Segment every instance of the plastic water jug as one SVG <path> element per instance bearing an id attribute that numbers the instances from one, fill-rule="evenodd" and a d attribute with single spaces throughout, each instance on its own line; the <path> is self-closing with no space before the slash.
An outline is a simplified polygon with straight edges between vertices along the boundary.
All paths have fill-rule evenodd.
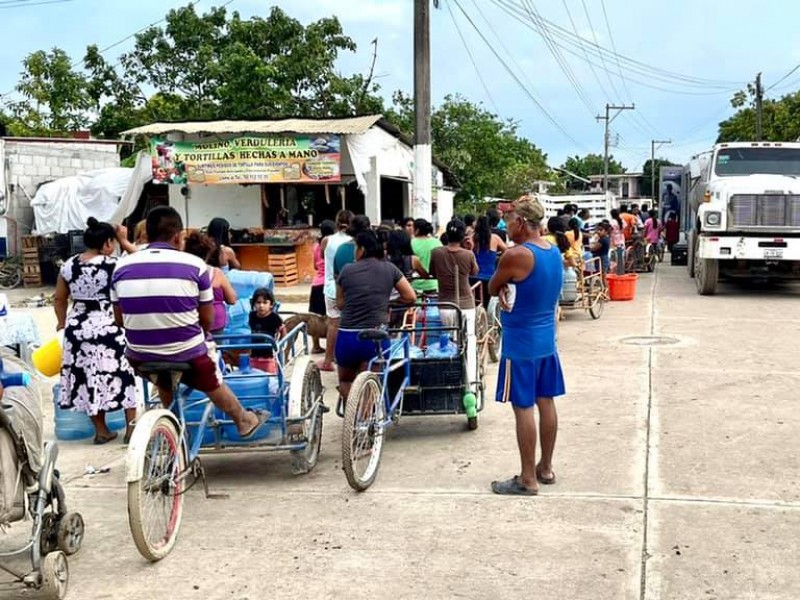
<path id="1" fill-rule="evenodd" d="M 53 387 L 55 428 L 55 432 L 57 439 L 67 441 L 81 440 L 94 436 L 95 431 L 92 423 L 88 415 L 83 412 L 64 409 L 59 406 L 59 400 L 61 389 L 60 383 Z"/>
<path id="2" fill-rule="evenodd" d="M 457 345 L 451 341 L 446 333 L 441 333 L 438 343 L 429 345 L 426 352 L 426 358 L 450 358 L 456 355 L 457 351 Z"/>
<path id="3" fill-rule="evenodd" d="M 393 344 L 390 360 L 403 359 L 404 357 L 404 344 Z M 409 346 L 409 359 L 418 359 L 424 357 L 424 353 L 421 348 L 415 345 L 411 344 Z"/>
<path id="4" fill-rule="evenodd" d="M 564 275 L 561 296 L 561 302 L 569 303 L 577 301 L 577 274 L 573 268 L 566 268 L 564 271 Z"/>

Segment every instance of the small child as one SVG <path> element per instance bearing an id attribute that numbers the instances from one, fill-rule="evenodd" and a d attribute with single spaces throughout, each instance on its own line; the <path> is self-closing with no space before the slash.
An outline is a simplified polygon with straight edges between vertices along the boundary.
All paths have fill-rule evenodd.
<path id="1" fill-rule="evenodd" d="M 281 318 L 273 309 L 275 303 L 273 294 L 267 288 L 259 288 L 254 293 L 251 299 L 251 306 L 252 310 L 249 316 L 249 326 L 252 333 L 266 334 L 272 336 L 276 341 L 286 334 L 285 327 Z M 273 359 L 273 354 L 271 350 L 261 349 L 252 351 L 253 358 L 260 358 Z"/>

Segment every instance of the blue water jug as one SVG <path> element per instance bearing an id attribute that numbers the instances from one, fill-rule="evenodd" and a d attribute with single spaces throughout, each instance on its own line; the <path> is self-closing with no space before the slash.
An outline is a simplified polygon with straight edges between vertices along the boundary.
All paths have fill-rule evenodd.
<path id="1" fill-rule="evenodd" d="M 59 400 L 61 389 L 60 385 L 53 386 L 55 428 L 55 433 L 58 440 L 71 441 L 86 439 L 95 435 L 95 429 L 88 415 L 83 412 L 64 409 L 59 406 Z"/>
<path id="2" fill-rule="evenodd" d="M 447 333 L 441 333 L 438 343 L 429 345 L 425 354 L 426 358 L 450 358 L 455 356 L 457 352 L 457 345 L 451 341 Z"/>

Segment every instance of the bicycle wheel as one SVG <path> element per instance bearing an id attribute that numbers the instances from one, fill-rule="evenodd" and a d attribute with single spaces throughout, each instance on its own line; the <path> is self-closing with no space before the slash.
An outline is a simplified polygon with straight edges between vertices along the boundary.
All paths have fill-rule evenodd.
<path id="1" fill-rule="evenodd" d="M 323 420 L 322 404 L 318 404 L 314 414 L 302 423 L 302 438 L 306 443 L 304 450 L 291 450 L 292 468 L 294 474 L 305 474 L 310 472 L 315 466 L 318 460 L 322 436 Z M 300 414 L 305 415 L 310 411 L 322 392 L 322 386 L 320 374 L 317 365 L 309 360 L 306 364 L 303 371 L 296 371 L 292 378 L 292 393 L 295 385 L 299 386 L 301 396 L 297 399 L 291 398 L 300 404 Z"/>
<path id="2" fill-rule="evenodd" d="M 153 420 L 139 423 L 150 427 L 148 443 L 137 450 L 145 454 L 140 458 L 144 465 L 142 479 L 128 483 L 128 506 L 129 524 L 136 547 L 145 559 L 154 562 L 160 560 L 168 555 L 175 543 L 181 522 L 183 502 L 185 460 L 181 442 L 174 424 L 168 417 L 163 416 Z"/>
<path id="3" fill-rule="evenodd" d="M 592 277 L 588 292 L 590 301 L 589 310 L 590 316 L 595 320 L 599 319 L 602 315 L 605 305 L 605 295 L 601 281 L 596 277 Z"/>
<path id="4" fill-rule="evenodd" d="M 485 371 L 489 349 L 489 327 L 488 316 L 485 309 L 480 305 L 476 307 L 475 320 L 475 334 L 478 347 L 476 348 L 477 354 L 477 364 L 481 375 L 480 379 L 483 380 L 483 374 Z"/>
<path id="5" fill-rule="evenodd" d="M 346 402 L 342 439 L 342 449 L 343 467 L 349 484 L 355 491 L 363 491 L 370 487 L 376 478 L 381 457 L 383 442 L 383 423 L 385 419 L 385 405 L 380 382 L 377 373 L 363 372 L 358 375 L 353 383 Z"/>
<path id="6" fill-rule="evenodd" d="M 5 265 L 0 268 L 0 289 L 13 289 L 19 286 L 22 282 L 23 277 L 21 269 L 12 266 Z"/>

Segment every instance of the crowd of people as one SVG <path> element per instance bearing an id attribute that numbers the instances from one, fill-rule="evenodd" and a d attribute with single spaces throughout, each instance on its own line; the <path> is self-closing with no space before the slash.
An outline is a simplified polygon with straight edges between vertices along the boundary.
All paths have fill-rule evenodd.
<path id="1" fill-rule="evenodd" d="M 674 243 L 671 215 L 664 225 L 656 211 L 634 205 L 612 210 L 608 219 L 592 222 L 588 211 L 570 203 L 544 223 L 544 209 L 535 197 L 522 197 L 504 214 L 492 207 L 483 214 L 451 219 L 440 233 L 425 218 L 373 225 L 367 216 L 340 210 L 334 221 L 323 221 L 313 252 L 315 271 L 307 310 L 327 317 L 327 338 L 320 370 L 337 371 L 339 396 L 345 401 L 353 381 L 376 354 L 375 342 L 359 339 L 359 331 L 399 324 L 406 307 L 428 296 L 438 299 L 443 326 L 454 327 L 459 312 L 465 322 L 468 381 L 477 381 L 476 307 L 497 295 L 502 311 L 503 343 L 496 399 L 513 405 L 521 460 L 521 474 L 491 485 L 496 494 L 535 495 L 539 484 L 555 483 L 552 461 L 557 425 L 554 398 L 566 392 L 555 339 L 556 312 L 570 273 L 596 263 L 604 275 L 623 262 L 626 247 L 641 238 L 651 244 Z M 245 439 L 270 415 L 244 410 L 223 380 L 213 338 L 227 327 L 227 307 L 239 299 L 226 274 L 240 266 L 230 245 L 229 224 L 223 219 L 212 219 L 206 231 L 185 235 L 179 212 L 160 206 L 137 225 L 133 244 L 127 240 L 127 229 L 89 219 L 84 236 L 86 251 L 65 262 L 58 278 L 55 307 L 59 329 L 65 329 L 60 406 L 87 412 L 95 426 L 95 443 L 104 444 L 117 437 L 105 424 L 106 413 L 124 409 L 129 426 L 124 438 L 129 438 L 136 405 L 135 376 L 145 361 L 185 362 L 193 366 L 183 382 L 204 393 L 232 418 Z M 251 299 L 250 329 L 277 338 L 287 334 L 270 289 L 258 289 Z M 253 352 L 253 357 L 267 373 L 277 369 L 270 351 Z M 533 414 L 534 405 L 540 410 L 541 461 L 535 462 L 537 429 Z M 171 401 L 171 382 L 155 381 L 164 404 Z"/>

